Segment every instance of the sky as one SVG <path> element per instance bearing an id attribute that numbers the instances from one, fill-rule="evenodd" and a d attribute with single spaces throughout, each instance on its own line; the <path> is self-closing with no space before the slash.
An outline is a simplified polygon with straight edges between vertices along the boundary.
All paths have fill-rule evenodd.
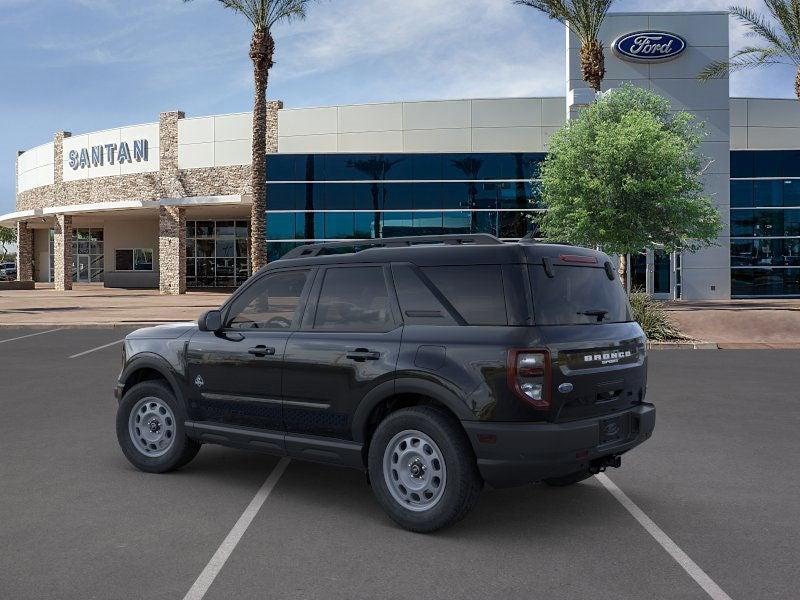
<path id="1" fill-rule="evenodd" d="M 252 105 L 252 72 L 248 53 L 250 26 L 244 18 L 213 0 L 0 0 L 0 214 L 14 211 L 16 152 L 50 141 L 56 131 L 67 130 L 76 134 L 108 128 L 157 121 L 159 112 L 180 109 L 190 116 L 249 111 Z M 565 95 L 565 28 L 531 8 L 513 5 L 511 0 L 319 0 L 310 6 L 307 19 L 276 28 L 276 63 L 270 75 L 268 96 L 293 107 L 419 99 Z M 734 75 L 731 81 L 731 95 L 793 97 L 793 72 L 784 66 Z M 660 0 L 659 10 L 724 10 L 730 0 Z M 614 11 L 652 10 L 652 0 L 617 0 Z M 734 28 L 731 38 L 733 49 L 745 42 L 740 28 Z M 746 4 L 763 11 L 762 1 L 744 0 Z"/>

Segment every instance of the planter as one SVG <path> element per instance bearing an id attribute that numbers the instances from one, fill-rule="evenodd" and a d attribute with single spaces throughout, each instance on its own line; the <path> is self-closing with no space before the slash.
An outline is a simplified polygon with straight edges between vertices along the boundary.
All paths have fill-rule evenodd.
<path id="1" fill-rule="evenodd" d="M 19 290 L 35 290 L 35 285 L 33 281 L 0 281 L 0 291 Z"/>

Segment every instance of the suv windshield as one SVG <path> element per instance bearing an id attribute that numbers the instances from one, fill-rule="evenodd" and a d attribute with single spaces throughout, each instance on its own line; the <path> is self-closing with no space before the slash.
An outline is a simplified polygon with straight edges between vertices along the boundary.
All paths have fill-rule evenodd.
<path id="1" fill-rule="evenodd" d="M 604 268 L 580 266 L 553 266 L 554 277 L 548 277 L 542 265 L 532 265 L 530 268 L 536 325 L 567 325 L 628 322 L 632 320 L 626 295 L 618 280 L 609 280 Z"/>

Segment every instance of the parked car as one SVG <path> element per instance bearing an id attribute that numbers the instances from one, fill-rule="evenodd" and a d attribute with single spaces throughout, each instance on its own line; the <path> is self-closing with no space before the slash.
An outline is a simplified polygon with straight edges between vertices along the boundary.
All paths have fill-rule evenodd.
<path id="1" fill-rule="evenodd" d="M 207 311 L 197 322 L 140 329 L 126 337 L 122 370 L 116 387 L 118 440 L 125 455 L 140 470 L 160 473 L 185 466 L 207 442 L 365 470 L 378 502 L 393 520 L 409 530 L 427 532 L 455 523 L 472 509 L 483 486 L 508 487 L 537 482 L 560 486 L 576 483 L 608 467 L 619 467 L 622 455 L 652 435 L 656 408 L 645 401 L 647 359 L 644 333 L 632 319 L 626 296 L 607 255 L 595 250 L 530 242 L 506 243 L 487 235 L 384 239 L 360 244 L 324 244 L 299 247 L 255 275 L 218 310 Z"/>
<path id="2" fill-rule="evenodd" d="M 5 281 L 15 280 L 17 276 L 17 270 L 16 263 L 12 262 L 5 262 L 0 264 L 0 280 L 7 280 Z"/>

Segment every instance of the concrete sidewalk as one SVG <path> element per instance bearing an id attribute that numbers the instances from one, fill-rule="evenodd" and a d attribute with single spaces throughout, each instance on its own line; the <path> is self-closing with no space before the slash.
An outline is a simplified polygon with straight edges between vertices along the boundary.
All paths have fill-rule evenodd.
<path id="1" fill-rule="evenodd" d="M 134 290 L 105 288 L 98 284 L 76 284 L 74 290 L 67 292 L 57 292 L 50 286 L 38 284 L 36 290 L 0 291 L 0 327 L 121 327 L 134 325 L 195 320 L 206 310 L 219 307 L 229 297 L 230 291 L 202 291 L 190 292 L 182 296 L 161 296 L 157 290 Z M 665 304 L 669 314 L 683 332 L 698 343 L 676 345 L 680 347 L 710 348 L 718 346 L 722 348 L 800 348 L 800 300 L 738 300 L 725 302 L 678 302 Z"/>
<path id="2" fill-rule="evenodd" d="M 228 297 L 231 292 L 190 292 L 181 296 L 163 296 L 156 290 L 137 290 L 104 288 L 101 284 L 76 284 L 72 291 L 60 292 L 37 285 L 37 290 L 0 292 L 0 327 L 24 327 L 126 326 L 140 324 L 195 320 L 206 310 L 219 307 Z"/>
<path id="3" fill-rule="evenodd" d="M 695 339 L 715 342 L 722 348 L 730 349 L 739 348 L 800 348 L 800 299 L 787 299 L 783 300 L 744 300 L 709 302 L 673 302 L 666 305 L 669 314 L 681 331 Z"/>

